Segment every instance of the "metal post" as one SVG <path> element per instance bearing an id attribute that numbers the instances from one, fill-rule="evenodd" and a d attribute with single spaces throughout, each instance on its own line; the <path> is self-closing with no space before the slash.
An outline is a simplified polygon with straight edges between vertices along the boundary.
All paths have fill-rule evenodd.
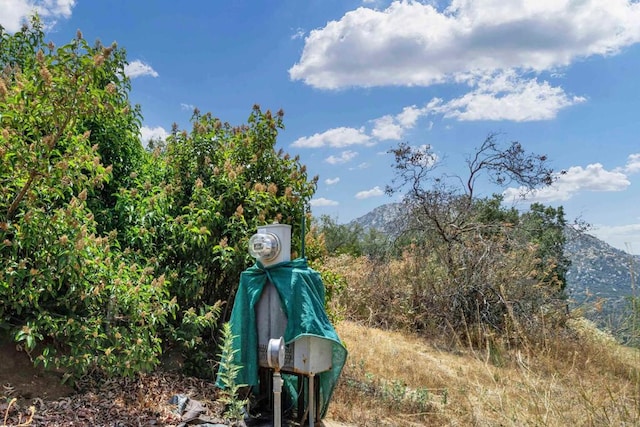
<path id="1" fill-rule="evenodd" d="M 306 211 L 304 207 L 303 207 L 302 211 L 301 228 L 302 228 L 301 233 L 301 253 L 300 257 L 304 259 L 305 257 L 305 249 L 306 241 L 305 243 L 306 233 Z"/>
<path id="2" fill-rule="evenodd" d="M 278 371 L 274 371 L 273 378 L 273 386 L 274 408 L 274 427 L 281 427 L 281 395 L 283 383 L 280 372 Z"/>
<path id="3" fill-rule="evenodd" d="M 312 372 L 309 377 L 308 387 L 309 407 L 309 427 L 314 427 L 315 423 L 315 392 L 314 379 L 314 375 Z"/>
<path id="4" fill-rule="evenodd" d="M 283 381 L 280 372 L 281 367 L 284 365 L 285 353 L 284 339 L 281 337 L 278 339 L 270 339 L 267 348 L 267 360 L 269 367 L 274 368 L 273 381 L 273 398 L 274 406 L 273 410 L 274 414 L 274 427 L 281 427 L 281 409 L 282 405 L 281 400 L 281 396 Z"/>

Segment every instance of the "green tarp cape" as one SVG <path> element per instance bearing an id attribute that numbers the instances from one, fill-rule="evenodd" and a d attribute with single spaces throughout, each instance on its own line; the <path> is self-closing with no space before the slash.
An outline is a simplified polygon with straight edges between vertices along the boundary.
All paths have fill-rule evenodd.
<path id="1" fill-rule="evenodd" d="M 332 369 L 315 376 L 319 381 L 320 392 L 319 401 L 321 417 L 324 416 L 335 385 L 346 360 L 347 352 L 327 316 L 324 306 L 325 290 L 319 273 L 307 266 L 306 259 L 300 258 L 295 260 L 264 267 L 259 262 L 242 273 L 230 320 L 232 332 L 234 337 L 235 364 L 242 367 L 235 383 L 253 386 L 258 384 L 258 341 L 255 309 L 267 281 L 271 282 L 278 291 L 284 312 L 288 319 L 284 337 L 285 343 L 289 344 L 303 336 L 314 336 L 332 341 Z M 295 377 L 283 375 L 286 389 L 295 389 Z"/>

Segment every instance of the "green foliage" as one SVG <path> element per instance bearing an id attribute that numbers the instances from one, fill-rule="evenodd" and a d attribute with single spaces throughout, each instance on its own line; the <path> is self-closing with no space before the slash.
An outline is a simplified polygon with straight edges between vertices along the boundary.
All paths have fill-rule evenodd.
<path id="1" fill-rule="evenodd" d="M 215 327 L 220 315 L 222 306 L 221 302 L 217 302 L 214 306 L 201 306 L 198 313 L 194 308 L 187 309 L 184 313 L 180 327 L 175 331 L 174 336 L 175 340 L 183 345 L 186 349 L 191 350 L 195 349 L 202 340 L 203 331 Z"/>
<path id="2" fill-rule="evenodd" d="M 344 254 L 358 256 L 362 255 L 362 249 L 360 241 L 361 237 L 364 233 L 362 226 L 356 223 L 352 224 L 337 224 L 337 221 L 326 215 L 322 215 L 319 219 L 318 227 L 320 232 L 324 234 L 326 248 L 329 254 L 337 255 Z"/>
<path id="3" fill-rule="evenodd" d="M 616 335 L 620 337 L 622 341 L 625 345 L 633 346 L 637 348 L 640 347 L 640 298 L 635 293 L 635 289 L 637 289 L 637 260 L 631 255 L 629 255 L 630 288 L 634 290 L 634 294 L 626 298 L 626 305 L 621 315 L 623 320 L 622 320 L 620 329 Z"/>
<path id="4" fill-rule="evenodd" d="M 274 116 L 269 111 L 263 112 L 255 105 L 245 126 L 233 127 L 208 114 L 193 113 L 191 133 L 174 128 L 165 146 L 158 147 L 143 163 L 139 171 L 131 177 L 132 185 L 119 189 L 114 211 L 120 245 L 129 248 L 136 257 L 149 263 L 157 274 L 164 274 L 169 280 L 169 291 L 177 300 L 180 310 L 177 314 L 174 330 L 179 332 L 181 323 L 190 310 L 224 301 L 222 318 L 226 319 L 230 312 L 241 272 L 254 262 L 247 252 L 248 239 L 259 226 L 276 221 L 293 225 L 294 247 L 299 246 L 300 226 L 305 206 L 315 190 L 316 179 L 307 180 L 306 168 L 295 158 L 275 150 L 277 133 L 283 126 L 281 112 Z M 205 360 L 211 359 L 215 351 L 213 336 L 209 334 L 198 343 L 198 350 L 185 353 L 193 368 L 200 366 L 199 375 L 207 376 Z M 169 333 L 168 340 L 177 339 Z"/>
<path id="5" fill-rule="evenodd" d="M 275 116 L 255 106 L 245 126 L 233 127 L 208 114 L 193 113 L 191 133 L 174 129 L 167 142 L 166 150 L 157 152 L 154 161 L 136 177 L 136 185 L 128 189 L 121 189 L 116 207 L 120 227 L 124 232 L 119 236 L 121 243 L 140 253 L 146 259 L 154 258 L 158 270 L 171 278 L 171 293 L 177 296 L 179 305 L 186 308 L 223 300 L 230 306 L 241 273 L 251 262 L 246 249 L 247 240 L 259 226 L 276 221 L 293 225 L 293 236 L 300 236 L 299 225 L 304 211 L 303 207 L 313 194 L 316 180 L 307 181 L 306 169 L 298 160 L 275 150 L 277 132 L 282 126 L 282 112 Z M 293 241 L 293 248 L 300 243 Z"/>
<path id="6" fill-rule="evenodd" d="M 331 322 L 334 323 L 343 319 L 343 308 L 339 303 L 340 294 L 347 289 L 347 283 L 343 275 L 337 273 L 326 267 L 325 263 L 330 254 L 326 247 L 326 235 L 318 225 L 316 221 L 312 221 L 310 229 L 305 238 L 305 251 L 309 266 L 320 273 L 323 284 L 325 288 L 325 299 L 324 303 L 327 314 Z M 329 217 L 323 217 L 324 221 L 332 222 Z"/>
<path id="7" fill-rule="evenodd" d="M 124 72 L 126 53 L 115 46 L 89 45 L 80 33 L 68 44 L 58 48 L 46 42 L 38 17 L 13 36 L 0 29 L 0 256 L 0 327 L 11 330 L 17 340 L 43 364 L 65 368 L 73 379 L 97 368 L 110 375 L 127 375 L 156 366 L 161 349 L 176 346 L 189 356 L 186 365 L 191 372 L 205 373 L 216 351 L 215 332 L 220 318 L 228 317 L 241 271 L 254 261 L 246 253 L 247 242 L 258 226 L 277 221 L 291 224 L 297 240 L 304 207 L 314 193 L 317 178 L 308 180 L 305 165 L 275 148 L 278 132 L 283 126 L 283 112 L 273 115 L 255 105 L 245 125 L 235 127 L 195 110 L 190 133 L 174 128 L 168 141 L 155 143 L 153 152 L 145 151 L 139 141 L 140 109 L 129 104 L 130 83 Z"/>
<path id="8" fill-rule="evenodd" d="M 324 303 L 326 312 L 329 319 L 333 324 L 343 319 L 344 316 L 343 311 L 344 308 L 339 304 L 340 295 L 347 289 L 347 282 L 343 275 L 336 273 L 324 265 L 321 259 L 313 261 L 309 261 L 309 266 L 319 272 L 325 289 L 325 299 Z"/>
<path id="9" fill-rule="evenodd" d="M 324 234 L 320 232 L 315 220 L 308 215 L 310 220 L 308 223 L 311 225 L 305 235 L 305 256 L 310 262 L 319 261 L 328 255 Z"/>
<path id="10" fill-rule="evenodd" d="M 617 335 L 625 345 L 636 347 L 640 347 L 640 298 L 636 296 L 631 296 L 626 298 L 626 304 L 624 312 L 624 318 L 621 326 L 617 332 Z"/>
<path id="11" fill-rule="evenodd" d="M 388 255 L 388 254 L 393 248 L 393 241 L 389 236 L 382 232 L 375 229 L 370 229 L 360 238 L 360 243 L 362 250 L 362 254 L 374 258 L 381 259 Z"/>
<path id="12" fill-rule="evenodd" d="M 120 248 L 115 232 L 103 234 L 91 205 L 94 197 L 112 181 L 113 166 L 103 164 L 100 144 L 95 145 L 87 125 L 89 119 L 114 128 L 125 122 L 134 124 L 138 119 L 126 102 L 127 83 L 123 73 L 124 56 L 114 48 L 90 47 L 80 34 L 68 44 L 58 48 L 45 42 L 41 25 L 36 18 L 14 36 L 1 32 L 0 65 L 0 253 L 0 324 L 14 330 L 16 341 L 23 343 L 27 351 L 38 353 L 35 361 L 65 369 L 70 380 L 96 369 L 112 375 L 130 375 L 153 368 L 157 363 L 161 348 L 160 334 L 175 309 L 175 301 L 169 298 L 166 279 Z"/>
<path id="13" fill-rule="evenodd" d="M 219 352 L 220 366 L 218 372 L 218 382 L 221 386 L 220 397 L 219 399 L 226 407 L 224 415 L 228 420 L 235 421 L 239 421 L 243 419 L 243 408 L 247 405 L 248 399 L 238 399 L 239 390 L 244 386 L 236 383 L 236 379 L 240 370 L 242 367 L 235 364 L 234 359 L 234 355 L 238 350 L 233 348 L 233 343 L 234 337 L 231 330 L 231 326 L 228 322 L 223 324 L 221 332 L 222 336 L 222 341 L 219 348 Z"/>
<path id="14" fill-rule="evenodd" d="M 500 231 L 500 227 L 507 226 L 512 226 L 518 223 L 520 215 L 515 208 L 505 208 L 502 204 L 504 199 L 502 195 L 494 195 L 489 198 L 475 199 L 473 208 L 475 220 L 482 224 L 489 226 L 482 231 L 486 234 L 490 235 Z M 499 226 L 493 229 L 490 226 Z"/>
<path id="15" fill-rule="evenodd" d="M 328 254 L 335 256 L 344 254 L 348 255 L 357 256 L 364 255 L 377 257 L 381 257 L 385 255 L 390 247 L 389 242 L 389 237 L 382 233 L 374 229 L 365 231 L 359 223 L 338 224 L 336 220 L 327 215 L 322 215 L 317 221 L 315 233 L 322 234 L 325 248 Z"/>
<path id="16" fill-rule="evenodd" d="M 527 240 L 536 245 L 539 261 L 540 271 L 544 271 L 544 266 L 553 265 L 550 276 L 539 276 L 539 279 L 550 285 L 555 285 L 562 292 L 566 286 L 566 274 L 571 262 L 564 254 L 564 246 L 566 241 L 564 230 L 566 223 L 562 206 L 555 208 L 537 203 L 533 203 L 528 211 L 523 213 L 520 218 L 520 227 L 523 231 Z"/>
<path id="17" fill-rule="evenodd" d="M 116 202 L 116 195 L 119 189 L 128 187 L 132 182 L 132 178 L 141 168 L 147 154 L 139 140 L 140 128 L 142 118 L 139 105 L 132 106 L 129 101 L 130 82 L 124 73 L 124 67 L 126 63 L 126 52 L 114 44 L 109 47 L 103 47 L 98 41 L 93 49 L 94 58 L 102 64 L 95 76 L 96 85 L 109 91 L 111 95 L 109 107 L 79 118 L 79 128 L 90 133 L 89 140 L 92 146 L 97 146 L 97 152 L 103 164 L 111 167 L 111 179 L 89 194 L 88 202 L 95 215 L 100 233 L 118 228 L 113 215 L 113 209 Z M 98 52 L 111 52 L 107 55 L 103 54 L 101 59 Z"/>
<path id="18" fill-rule="evenodd" d="M 33 351 L 40 342 L 38 361 L 44 364 L 67 368 L 70 375 L 77 376 L 98 368 L 109 374 L 132 375 L 140 371 L 148 371 L 157 364 L 161 346 L 157 334 L 165 326 L 168 316 L 174 309 L 174 303 L 168 297 L 164 277 L 154 277 L 149 270 L 131 261 L 117 251 L 112 251 L 113 243 L 112 238 L 95 236 L 95 224 L 88 220 L 92 215 L 86 208 L 86 203 L 73 198 L 67 207 L 46 213 L 42 208 L 33 208 L 13 222 L 9 223 L 3 233 L 7 238 L 0 251 L 6 270 L 0 272 L 0 293 L 3 297 L 0 312 L 3 321 L 17 327 L 16 340 L 25 342 L 27 350 Z"/>
<path id="19" fill-rule="evenodd" d="M 360 360 L 359 364 L 351 364 L 345 375 L 345 384 L 354 393 L 368 399 L 373 399 L 380 404 L 396 410 L 402 409 L 404 411 L 420 415 L 433 411 L 435 398 L 441 393 L 440 400 L 443 406 L 447 404 L 447 389 L 433 390 L 424 387 L 420 387 L 416 389 L 411 389 L 403 382 L 397 379 L 389 381 L 377 377 L 373 374 L 364 370 L 364 361 Z"/>
<path id="20" fill-rule="evenodd" d="M 93 52 L 83 39 L 77 39 L 58 49 L 43 42 L 43 34 L 36 19 L 32 27 L 27 27 L 15 36 L 2 35 L 2 45 L 13 46 L 17 40 L 28 40 L 28 45 L 22 47 L 21 53 L 34 58 L 18 60 L 11 57 L 4 59 L 0 66 L 3 70 L 0 79 L 1 142 L 2 174 L 0 178 L 0 202 L 4 206 L 3 218 L 7 221 L 12 221 L 21 210 L 21 204 L 28 200 L 29 207 L 37 206 L 49 209 L 68 202 L 71 196 L 103 185 L 110 177 L 110 168 L 104 167 L 96 153 L 97 148 L 90 145 L 88 132 L 78 130 L 78 116 L 89 115 L 107 108 L 112 98 L 111 90 L 95 87 L 94 69 L 100 67 L 94 63 Z"/>
<path id="21" fill-rule="evenodd" d="M 222 309 L 223 302 L 219 301 L 212 306 L 206 305 L 201 306 L 198 310 L 192 307 L 182 312 L 181 323 L 177 325 L 169 324 L 167 335 L 167 345 L 178 344 L 182 353 L 186 355 L 183 368 L 184 373 L 198 375 L 203 378 L 213 378 L 214 376 L 210 368 L 213 362 L 212 357 L 213 351 L 211 347 Z"/>

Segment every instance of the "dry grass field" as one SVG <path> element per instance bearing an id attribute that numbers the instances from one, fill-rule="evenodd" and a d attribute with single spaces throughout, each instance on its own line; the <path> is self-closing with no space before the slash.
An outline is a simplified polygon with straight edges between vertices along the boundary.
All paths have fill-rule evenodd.
<path id="1" fill-rule="evenodd" d="M 572 339 L 551 341 L 546 347 L 504 351 L 496 358 L 495 350 L 481 351 L 444 349 L 432 341 L 412 334 L 380 330 L 345 321 L 337 322 L 337 331 L 349 350 L 349 357 L 334 394 L 324 426 L 619 426 L 640 425 L 640 352 L 624 347 L 583 320 L 573 320 L 570 327 L 576 332 Z M 23 383 L 19 378 L 8 378 L 21 393 L 22 420 L 30 420 L 23 425 L 113 425 L 113 420 L 122 420 L 124 425 L 178 425 L 167 400 L 172 394 L 183 393 L 212 404 L 216 391 L 206 382 L 160 374 L 141 377 L 134 381 L 113 382 L 70 397 L 46 396 L 60 380 L 54 378 L 47 380 L 25 364 L 22 374 L 30 373 L 30 380 Z M 6 405 L 0 407 L 4 420 L 0 418 L 0 425 L 17 425 L 18 414 Z M 35 416 L 30 419 L 27 408 L 35 403 Z M 139 395 L 141 389 L 154 392 Z"/>
<path id="2" fill-rule="evenodd" d="M 332 400 L 324 426 L 576 426 L 640 426 L 640 354 L 637 350 L 623 347 L 585 321 L 571 323 L 579 339 L 550 343 L 545 351 L 535 349 L 504 352 L 498 364 L 495 357 L 484 352 L 446 350 L 423 338 L 410 334 L 370 328 L 348 321 L 338 322 L 337 330 L 349 350 L 349 357 Z M 126 425 L 178 425 L 177 419 L 167 401 L 172 394 L 183 393 L 213 405 L 213 384 L 169 375 L 159 374 L 141 377 L 134 381 L 113 381 L 81 394 L 65 397 L 45 396 L 59 380 L 51 379 L 32 390 L 13 377 L 14 385 L 23 393 L 21 419 L 30 421 L 23 425 L 48 426 L 113 425 L 115 419 Z M 17 426 L 18 414 L 6 405 L 1 408 L 0 425 Z M 25 365 L 23 374 L 32 373 L 27 386 L 37 379 L 45 380 Z M 35 403 L 35 416 L 30 417 L 27 407 Z M 32 394 L 28 400 L 24 398 L 30 389 Z"/>
<path id="3" fill-rule="evenodd" d="M 439 349 L 428 341 L 412 335 L 369 328 L 347 321 L 340 322 L 337 328 L 349 351 L 349 358 L 330 407 L 329 418 L 360 426 L 622 426 L 640 425 L 640 354 L 637 350 L 622 347 L 585 321 L 575 320 L 571 326 L 579 338 L 548 343 L 546 349 L 519 350 L 502 354 L 498 364 L 491 352 L 453 352 Z"/>
<path id="4" fill-rule="evenodd" d="M 543 322 L 534 334 L 516 334 L 507 329 L 502 336 L 487 329 L 471 340 L 472 327 L 457 333 L 445 321 L 416 330 L 414 318 L 442 306 L 407 304 L 412 298 L 428 304 L 435 286 L 425 290 L 418 287 L 437 277 L 437 270 L 422 272 L 409 257 L 378 270 L 365 258 L 340 257 L 329 261 L 327 268 L 345 278 L 344 288 L 328 303 L 337 331 L 350 354 L 333 395 L 324 426 L 433 426 L 516 427 L 527 426 L 574 427 L 629 426 L 640 425 L 640 350 L 622 346 L 577 313 L 561 313 L 562 323 L 552 323 L 554 316 L 540 316 Z M 184 394 L 205 403 L 211 413 L 216 413 L 217 392 L 210 382 L 159 372 L 134 378 L 86 385 L 82 393 L 65 396 L 46 384 L 59 384 L 59 380 L 32 369 L 24 352 L 16 353 L 12 344 L 0 359 L 0 426 L 18 425 L 18 420 L 29 420 L 22 425 L 49 426 L 117 425 L 178 425 L 180 421 L 167 402 L 172 395 Z M 514 319 L 514 325 L 523 324 L 527 319 Z"/>

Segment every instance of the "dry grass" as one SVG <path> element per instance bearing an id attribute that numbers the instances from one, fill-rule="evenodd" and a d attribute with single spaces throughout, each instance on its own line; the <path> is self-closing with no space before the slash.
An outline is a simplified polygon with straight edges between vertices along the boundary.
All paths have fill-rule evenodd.
<path id="1" fill-rule="evenodd" d="M 640 425 L 640 351 L 617 345 L 614 339 L 581 318 L 566 321 L 564 306 L 529 305 L 530 312 L 504 313 L 513 320 L 504 330 L 451 325 L 447 296 L 456 295 L 457 289 L 443 287 L 442 275 L 435 266 L 416 257 L 404 256 L 380 267 L 369 259 L 343 256 L 326 260 L 326 267 L 347 279 L 347 289 L 332 302 L 330 308 L 347 319 L 336 326 L 349 351 L 349 357 L 329 410 L 331 418 L 363 426 L 621 426 Z M 507 300 L 523 303 L 539 294 L 517 294 L 518 290 L 528 284 L 511 280 L 521 274 L 522 260 L 506 257 L 500 269 L 485 272 L 501 290 L 505 282 L 514 288 L 501 294 L 510 296 Z M 499 275 L 507 267 L 507 275 Z"/>
<path id="2" fill-rule="evenodd" d="M 507 362 L 500 368 L 490 363 L 491 358 L 480 353 L 458 354 L 439 350 L 429 343 L 413 335 L 368 328 L 346 320 L 336 326 L 349 351 L 349 358 L 330 407 L 329 418 L 362 426 L 409 426 L 413 425 L 440 426 L 623 426 L 640 424 L 640 356 L 637 350 L 622 347 L 593 329 L 587 322 L 577 321 L 572 326 L 581 338 L 570 340 L 556 339 L 545 348 L 507 352 L 502 356 Z"/>

